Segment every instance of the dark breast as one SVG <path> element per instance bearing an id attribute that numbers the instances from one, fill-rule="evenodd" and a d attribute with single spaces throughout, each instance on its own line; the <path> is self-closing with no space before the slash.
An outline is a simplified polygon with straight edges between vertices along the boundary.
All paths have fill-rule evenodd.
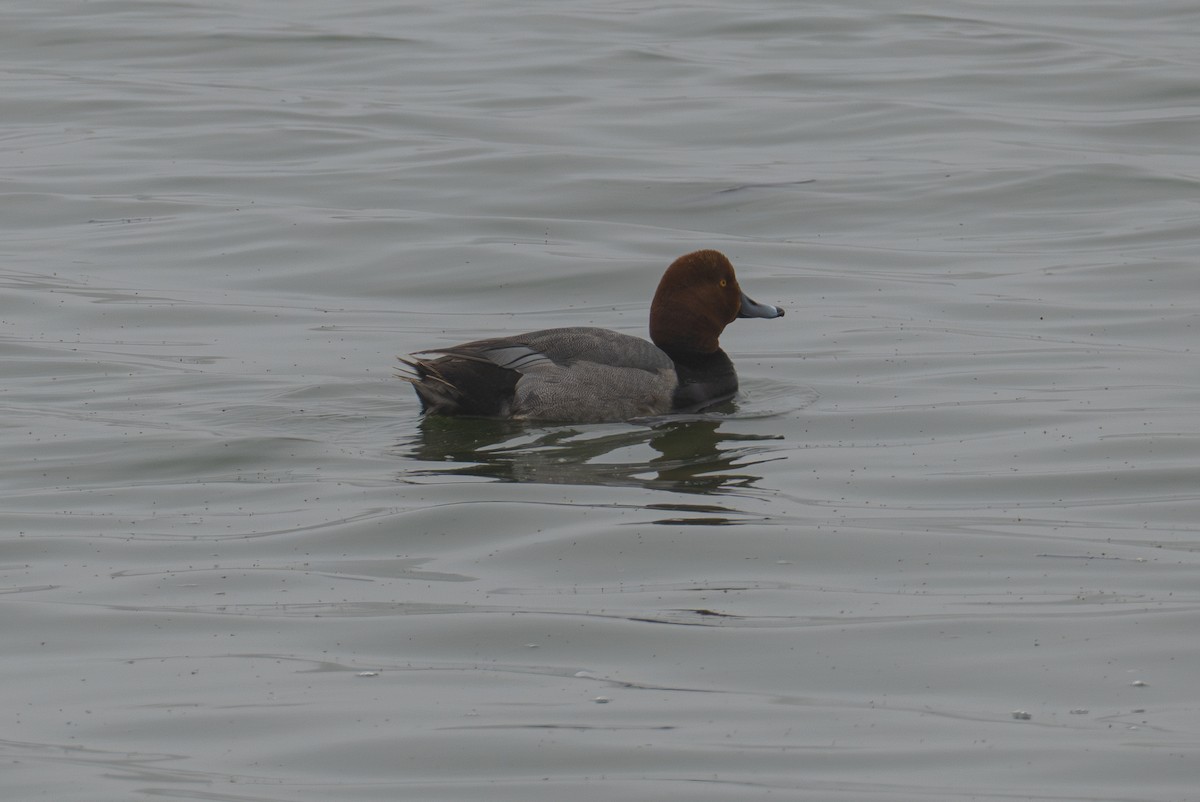
<path id="1" fill-rule="evenodd" d="M 673 406 L 676 411 L 696 411 L 729 399 L 735 394 L 738 388 L 737 376 L 732 362 L 722 349 L 710 354 L 694 354 L 672 355 L 679 384 L 673 396 Z"/>

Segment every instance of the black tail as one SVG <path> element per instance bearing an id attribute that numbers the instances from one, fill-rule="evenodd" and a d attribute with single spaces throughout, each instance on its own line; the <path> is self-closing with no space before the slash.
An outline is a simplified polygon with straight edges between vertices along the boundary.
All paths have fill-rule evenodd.
<path id="1" fill-rule="evenodd" d="M 411 373 L 399 373 L 398 377 L 412 384 L 420 400 L 424 414 L 488 417 L 507 417 L 510 413 L 516 383 L 520 376 L 516 371 L 502 368 L 488 361 L 445 356 L 434 359 L 424 359 L 416 356 L 399 360 Z"/>

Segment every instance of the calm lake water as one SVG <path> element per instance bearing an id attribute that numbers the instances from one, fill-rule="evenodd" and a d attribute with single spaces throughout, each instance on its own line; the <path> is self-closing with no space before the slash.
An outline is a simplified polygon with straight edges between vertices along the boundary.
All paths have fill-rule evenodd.
<path id="1" fill-rule="evenodd" d="M 5 800 L 866 800 L 1194 800 L 1200 797 L 1200 270 L 1200 6 L 1193 2 L 644 2 L 15 1 L 0 24 L 0 604 L 0 789 Z M 422 420 L 412 390 L 393 376 L 396 355 L 456 341 L 561 325 L 598 325 L 642 336 L 653 287 L 672 258 L 703 247 L 725 251 L 752 297 L 787 308 L 784 320 L 735 322 L 722 339 L 742 375 L 742 397 L 711 415 L 623 424 L 522 427 L 487 421 Z"/>

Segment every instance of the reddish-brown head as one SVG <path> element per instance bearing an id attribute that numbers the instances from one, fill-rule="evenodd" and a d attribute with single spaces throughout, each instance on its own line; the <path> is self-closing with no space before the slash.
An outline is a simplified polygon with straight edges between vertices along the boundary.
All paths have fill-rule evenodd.
<path id="1" fill-rule="evenodd" d="M 650 336 L 654 343 L 668 353 L 689 352 L 703 354 L 714 353 L 719 347 L 719 337 L 725 326 L 738 317 L 756 317 L 771 318 L 783 316 L 783 309 L 753 302 L 740 289 L 732 265 L 722 253 L 714 250 L 702 250 L 677 258 L 663 275 L 651 305 L 650 320 Z"/>

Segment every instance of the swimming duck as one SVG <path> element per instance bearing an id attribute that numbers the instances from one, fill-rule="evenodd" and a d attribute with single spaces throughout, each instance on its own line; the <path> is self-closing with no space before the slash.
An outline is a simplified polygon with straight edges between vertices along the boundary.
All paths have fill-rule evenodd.
<path id="1" fill-rule="evenodd" d="M 664 273 L 651 304 L 649 328 L 651 341 L 595 327 L 555 328 L 420 351 L 441 356 L 434 358 L 413 356 L 400 360 L 413 373 L 400 376 L 413 385 L 426 415 L 458 415 L 536 421 L 583 422 L 621 421 L 639 417 L 701 410 L 731 398 L 739 388 L 733 364 L 718 343 L 720 333 L 736 318 L 779 318 L 785 314 L 781 308 L 752 301 L 740 288 L 729 259 L 716 250 L 702 250 L 677 258 Z"/>

